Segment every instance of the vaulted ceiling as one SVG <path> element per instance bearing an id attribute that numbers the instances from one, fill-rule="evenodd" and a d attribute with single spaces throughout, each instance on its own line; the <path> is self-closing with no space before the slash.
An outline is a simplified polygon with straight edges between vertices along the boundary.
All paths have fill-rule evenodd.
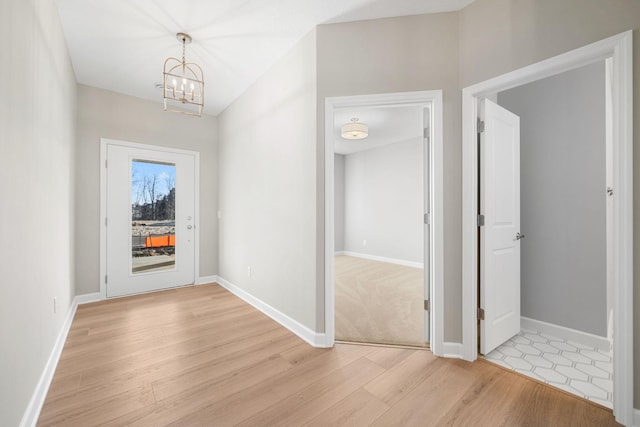
<path id="1" fill-rule="evenodd" d="M 193 36 L 193 44 L 187 45 L 186 59 L 202 66 L 205 78 L 205 114 L 218 115 L 264 73 L 300 39 L 317 25 L 322 24 L 459 10 L 474 0 L 183 0 L 179 1 L 159 0 L 56 0 L 74 70 L 79 83 L 151 100 L 161 101 L 163 92 L 154 85 L 162 81 L 162 67 L 165 58 L 172 56 L 180 58 L 182 48 L 175 35 L 179 32 L 185 32 Z"/>

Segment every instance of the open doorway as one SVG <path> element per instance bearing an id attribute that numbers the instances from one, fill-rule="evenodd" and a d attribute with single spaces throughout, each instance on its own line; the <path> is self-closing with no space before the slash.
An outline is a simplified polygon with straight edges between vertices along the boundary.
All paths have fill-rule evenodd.
<path id="1" fill-rule="evenodd" d="M 516 224 L 509 237 L 509 247 L 519 251 L 525 236 L 530 237 L 529 233 L 519 227 L 519 215 L 511 215 L 515 209 L 520 209 L 520 186 L 515 179 L 506 180 L 502 190 L 490 187 L 491 173 L 513 172 L 511 167 L 504 168 L 504 151 L 496 146 L 509 147 L 512 154 L 516 153 L 514 138 L 507 144 L 500 143 L 502 136 L 513 133 L 504 129 L 515 129 L 515 125 L 503 126 L 503 119 L 482 123 L 483 115 L 490 111 L 508 110 L 490 101 L 499 101 L 501 93 L 505 104 L 510 104 L 508 91 L 524 85 L 540 83 L 543 79 L 553 76 L 560 78 L 563 73 L 589 66 L 605 68 L 607 97 L 598 102 L 606 104 L 606 114 L 601 114 L 600 120 L 606 122 L 606 137 L 599 140 L 598 151 L 602 156 L 595 156 L 602 174 L 592 170 L 589 179 L 595 181 L 600 188 L 597 194 L 588 188 L 588 198 L 593 197 L 598 207 L 593 214 L 602 219 L 606 216 L 606 225 L 600 224 L 595 240 L 599 242 L 595 252 L 600 252 L 597 271 L 591 271 L 593 265 L 582 268 L 601 285 L 594 291 L 589 289 L 588 293 L 594 293 L 594 298 L 589 298 L 598 306 L 589 308 L 601 313 L 584 313 L 579 309 L 581 295 L 574 289 L 568 291 L 570 300 L 564 302 L 564 311 L 558 310 L 554 314 L 546 313 L 547 317 L 557 323 L 573 324 L 572 327 L 596 332 L 587 335 L 602 334 L 606 329 L 606 337 L 601 337 L 605 343 L 613 336 L 612 378 L 613 382 L 613 410 L 617 420 L 624 424 L 631 423 L 633 398 L 632 365 L 632 327 L 631 220 L 632 216 L 631 111 L 630 85 L 631 81 L 631 32 L 616 36 L 464 89 L 463 94 L 463 330 L 464 359 L 475 360 L 478 354 L 478 338 L 482 344 L 484 352 L 490 352 L 492 346 L 483 341 L 496 324 L 516 335 L 520 329 L 520 304 L 519 291 L 521 278 L 528 280 L 532 272 L 530 268 L 521 274 L 519 266 L 515 267 L 511 264 L 501 265 L 493 255 L 502 255 L 504 248 L 484 244 L 500 233 L 503 226 Z M 566 359 L 571 362 L 570 368 L 578 372 L 602 370 L 597 363 L 601 356 L 596 349 L 590 361 L 577 351 L 572 357 L 582 359 L 571 361 L 567 341 L 576 339 L 575 335 L 544 343 L 549 332 L 544 330 L 537 334 L 530 328 L 522 335 L 528 335 L 529 343 L 519 342 L 525 350 L 533 349 L 529 359 L 540 357 L 536 362 L 543 364 L 553 363 L 560 364 Z M 539 188 L 529 198 L 527 226 L 541 235 L 548 232 L 553 224 L 547 224 L 543 232 L 539 231 L 537 207 L 531 207 L 530 203 L 537 203 L 548 198 L 546 192 L 554 190 L 544 184 L 544 180 L 554 173 L 535 170 L 536 174 L 527 185 Z M 572 162 L 578 162 L 581 169 L 595 153 L 591 150 L 575 155 L 576 159 L 569 160 L 565 157 L 560 167 L 571 168 Z M 514 278 L 511 290 L 500 292 L 488 291 L 487 282 L 503 282 L 507 276 Z M 562 353 L 563 360 L 556 357 L 543 357 L 534 353 L 547 346 L 551 348 L 565 347 L 567 354 Z M 529 301 L 521 306 L 531 316 L 540 316 L 540 307 L 535 307 L 532 290 L 528 289 Z M 545 311 L 554 306 L 559 297 L 548 290 L 539 305 Z M 578 213 L 568 214 L 567 229 L 575 228 L 583 219 Z M 535 265 L 535 255 L 532 251 L 533 245 L 528 250 L 529 266 L 540 272 L 540 266 Z M 494 138 L 499 142 L 489 143 L 489 153 L 482 145 L 478 145 L 478 136 L 482 134 L 480 141 Z M 575 192 L 563 196 L 571 201 L 587 187 L 578 187 L 574 182 Z M 575 256 L 582 248 L 574 247 L 565 248 L 564 255 Z M 548 236 L 540 244 L 548 247 L 558 243 Z M 518 323 L 515 327 L 500 325 L 506 318 Z M 556 200 L 556 205 L 573 208 L 571 203 Z M 479 216 L 492 209 L 496 210 L 491 218 Z M 544 289 L 547 284 L 538 283 L 534 293 Z M 548 207 L 542 219 L 549 219 L 551 215 Z M 546 322 L 534 322 L 532 326 L 550 325 Z M 548 255 L 537 250 L 538 256 L 543 258 Z M 556 234 L 566 234 L 567 230 L 556 230 Z M 559 155 L 546 162 L 555 161 L 563 156 Z M 601 284 L 610 280 L 609 289 Z M 576 318 L 578 312 L 582 317 L 583 322 Z M 509 213 L 508 217 L 502 216 L 501 211 Z M 511 258 L 520 262 L 520 255 Z M 486 159 L 497 161 L 496 166 Z M 480 338 L 478 334 L 478 320 L 480 324 Z M 583 369 L 575 369 L 578 362 Z M 610 144 L 608 149 L 605 144 L 607 138 Z M 512 163 L 519 168 L 520 161 Z M 591 256 L 582 256 L 582 262 Z M 547 102 L 547 109 L 554 108 Z M 550 266 L 552 262 L 547 260 L 546 265 Z M 555 328 L 554 333 L 563 329 Z M 549 369 L 546 365 L 539 369 Z M 580 280 L 573 277 L 570 281 Z M 521 319 L 528 322 L 532 319 Z M 602 256 L 603 248 L 606 256 Z M 497 133 L 496 129 L 504 130 Z"/>
<path id="2" fill-rule="evenodd" d="M 429 291 L 425 273 L 428 269 L 428 227 L 424 222 L 424 213 L 428 211 L 428 152 L 429 139 L 423 130 L 429 128 L 430 109 L 419 106 L 381 106 L 355 109 L 336 110 L 334 117 L 335 139 L 334 174 L 335 274 L 336 340 L 340 341 L 425 347 L 428 342 L 428 313 L 423 306 Z M 363 128 L 361 133 L 348 132 L 353 123 Z"/>
<path id="3" fill-rule="evenodd" d="M 442 131 L 442 96 L 440 91 L 434 91 L 332 98 L 327 98 L 325 122 L 325 303 L 326 338 L 330 346 L 334 339 L 373 343 L 424 346 L 428 343 L 435 354 L 441 349 L 442 335 Z M 354 122 L 369 125 L 369 141 L 347 141 L 341 137 L 341 126 Z M 383 310 L 371 310 L 376 307 L 385 306 Z"/>
<path id="4" fill-rule="evenodd" d="M 480 237 L 480 307 L 485 307 L 483 299 L 490 299 L 488 288 L 497 283 L 520 283 L 515 290 L 514 331 L 491 343 L 498 322 L 481 322 L 480 351 L 487 360 L 592 401 L 611 408 L 613 391 L 611 342 L 612 316 L 607 277 L 607 232 L 612 218 L 606 213 L 613 200 L 612 183 L 607 178 L 607 166 L 610 162 L 606 133 L 606 64 L 604 60 L 501 92 L 494 97 L 497 103 L 485 100 L 485 131 L 481 132 L 480 195 L 482 211 L 487 213 Z M 488 205 L 496 191 L 483 182 L 499 173 L 500 166 L 491 164 L 489 149 L 498 136 L 490 137 L 494 109 L 510 115 L 500 121 L 512 120 L 519 123 L 518 164 L 508 169 L 510 173 L 519 172 L 517 177 L 502 178 L 501 182 L 518 183 L 512 188 L 519 193 L 519 204 L 512 212 L 520 212 L 514 223 L 518 224 L 507 237 L 508 245 L 519 251 L 519 262 L 494 259 L 495 246 L 490 248 L 487 241 L 505 229 L 504 214 Z M 518 277 L 503 279 L 489 270 L 504 263 L 513 266 Z M 504 244 L 498 244 L 500 257 L 505 255 Z M 502 222 L 496 226 L 496 215 L 502 216 Z M 511 293 L 508 288 L 499 292 L 504 296 Z M 510 239 L 518 233 L 521 239 Z"/>

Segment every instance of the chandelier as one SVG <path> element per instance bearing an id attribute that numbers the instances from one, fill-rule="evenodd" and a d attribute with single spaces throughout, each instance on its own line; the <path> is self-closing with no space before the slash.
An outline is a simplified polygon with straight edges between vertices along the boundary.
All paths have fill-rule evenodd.
<path id="1" fill-rule="evenodd" d="M 180 32 L 176 34 L 176 38 L 182 43 L 182 60 L 172 57 L 167 58 L 164 63 L 163 73 L 164 77 L 163 88 L 164 110 L 174 112 L 197 116 L 201 116 L 204 103 L 204 86 L 203 73 L 200 66 L 191 62 L 186 62 L 185 57 L 185 45 L 191 43 L 192 39 L 188 34 Z"/>

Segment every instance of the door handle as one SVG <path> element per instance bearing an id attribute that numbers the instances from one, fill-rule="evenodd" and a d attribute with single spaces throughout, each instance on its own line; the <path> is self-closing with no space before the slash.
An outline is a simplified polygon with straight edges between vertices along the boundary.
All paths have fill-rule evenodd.
<path id="1" fill-rule="evenodd" d="M 192 229 L 192 225 L 187 225 L 187 229 Z"/>
<path id="2" fill-rule="evenodd" d="M 519 233 L 521 232 L 518 232 L 515 237 L 515 240 L 519 240 L 524 238 L 525 236 L 526 235 Z"/>

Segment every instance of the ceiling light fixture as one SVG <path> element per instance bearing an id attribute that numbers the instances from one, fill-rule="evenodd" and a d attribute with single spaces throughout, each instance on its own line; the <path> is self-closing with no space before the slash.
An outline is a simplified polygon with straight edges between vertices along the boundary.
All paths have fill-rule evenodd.
<path id="1" fill-rule="evenodd" d="M 352 118 L 350 123 L 344 124 L 341 128 L 341 134 L 342 138 L 353 140 L 357 140 L 367 138 L 369 133 L 368 124 L 360 123 L 358 118 Z"/>
<path id="2" fill-rule="evenodd" d="M 188 34 L 180 32 L 176 34 L 176 38 L 182 43 L 182 60 L 172 57 L 167 58 L 164 63 L 163 73 L 164 77 L 163 94 L 165 111 L 169 111 L 198 116 L 201 116 L 204 103 L 204 82 L 202 68 L 197 64 L 185 61 L 185 45 L 191 43 L 192 39 Z"/>

